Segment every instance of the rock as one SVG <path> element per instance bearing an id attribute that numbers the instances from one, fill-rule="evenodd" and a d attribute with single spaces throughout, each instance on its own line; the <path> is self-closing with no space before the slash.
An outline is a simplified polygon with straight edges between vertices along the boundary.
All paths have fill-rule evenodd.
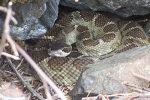
<path id="1" fill-rule="evenodd" d="M 44 24 L 49 28 L 52 28 L 56 19 L 57 19 L 58 13 L 58 9 L 59 1 L 61 0 L 50 0 L 45 4 L 47 5 L 47 9 L 46 10 L 40 19 L 41 19 Z"/>
<path id="2" fill-rule="evenodd" d="M 21 4 L 16 3 L 13 7 L 13 9 L 16 13 L 17 16 L 16 17 L 19 23 L 18 26 L 11 25 L 11 32 L 12 36 L 17 38 L 23 40 L 34 38 L 39 38 L 43 36 L 47 31 L 47 28 L 52 28 L 56 19 L 57 19 L 58 13 L 58 8 L 59 0 L 50 0 L 46 3 L 47 0 L 42 0 L 42 2 L 39 2 L 39 0 L 35 0 L 34 3 L 27 3 Z"/>
<path id="3" fill-rule="evenodd" d="M 16 4 L 13 8 L 13 9 L 16 13 L 17 16 L 16 16 L 19 23 L 18 26 L 11 25 L 11 32 L 12 36 L 17 38 L 21 40 L 24 40 L 32 38 L 38 38 L 45 34 L 47 30 L 40 22 L 39 19 L 42 15 L 46 9 L 46 4 L 42 4 L 42 5 L 30 3 L 25 3 L 27 4 Z"/>
<path id="4" fill-rule="evenodd" d="M 5 18 L 1 16 L 0 17 L 0 37 L 2 35 L 3 27 Z"/>
<path id="5" fill-rule="evenodd" d="M 147 35 L 150 37 L 150 19 L 145 26 L 144 29 Z"/>
<path id="6" fill-rule="evenodd" d="M 149 13 L 150 13 L 149 5 L 150 1 L 146 0 L 79 0 L 79 2 L 75 2 L 74 0 L 61 0 L 60 3 L 62 5 L 75 8 L 80 9 L 90 9 L 96 11 L 108 11 L 124 17 L 128 17 L 132 15 L 145 15 Z"/>
<path id="7" fill-rule="evenodd" d="M 133 90 L 131 90 L 124 85 L 122 83 L 126 81 L 127 82 L 138 85 L 142 87 L 145 87 L 148 83 L 148 81 L 136 77 L 131 73 L 133 72 L 141 75 L 141 73 L 145 73 L 143 74 L 146 75 L 150 78 L 150 65 L 149 61 L 150 57 L 150 46 L 145 46 L 140 48 L 140 47 L 129 50 L 125 52 L 120 53 L 108 58 L 101 60 L 98 61 L 94 64 L 92 64 L 85 66 L 83 70 L 77 83 L 74 88 L 70 93 L 70 95 L 75 97 L 80 95 L 89 93 L 92 94 L 112 94 L 121 93 L 130 92 Z"/>
<path id="8" fill-rule="evenodd" d="M 38 4 L 45 3 L 49 0 L 11 0 L 11 2 L 16 3 L 23 3 L 21 4 L 27 3 L 31 3 L 32 2 Z M 0 3 L 0 5 L 5 6 L 7 6 L 8 2 L 8 0 L 1 0 Z"/>
<path id="9" fill-rule="evenodd" d="M 56 19 L 57 19 L 58 13 L 58 7 L 59 3 L 66 6 L 73 7 L 79 9 L 90 9 L 96 11 L 107 11 L 126 17 L 133 15 L 144 15 L 149 13 L 150 12 L 149 7 L 149 3 L 150 1 L 144 0 L 131 0 L 133 1 L 128 0 L 124 1 L 124 0 L 85 0 L 79 0 L 79 2 L 75 2 L 74 0 L 41 0 L 43 1 L 37 0 L 33 0 L 33 2 L 32 3 L 28 2 L 20 3 L 15 2 L 14 6 L 13 4 L 13 9 L 16 13 L 16 17 L 19 23 L 17 26 L 11 25 L 11 28 L 12 36 L 16 37 L 22 40 L 24 40 L 32 38 L 39 38 L 45 34 L 47 30 L 47 28 L 52 28 Z"/>

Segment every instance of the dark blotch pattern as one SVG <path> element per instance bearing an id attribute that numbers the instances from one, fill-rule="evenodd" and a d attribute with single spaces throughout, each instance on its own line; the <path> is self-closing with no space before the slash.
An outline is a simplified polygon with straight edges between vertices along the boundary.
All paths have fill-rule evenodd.
<path id="1" fill-rule="evenodd" d="M 139 24 L 134 22 L 131 22 L 127 24 L 127 25 L 123 30 L 125 31 L 132 28 L 133 27 L 141 26 Z"/>
<path id="2" fill-rule="evenodd" d="M 103 30 L 105 33 L 110 32 L 117 32 L 118 31 L 118 27 L 114 24 L 110 24 L 110 25 L 105 26 Z"/>
<path id="3" fill-rule="evenodd" d="M 73 62 L 73 66 L 77 68 L 78 70 L 82 70 L 83 67 L 89 64 L 91 64 L 95 62 L 91 59 L 77 59 Z"/>
<path id="4" fill-rule="evenodd" d="M 129 45 L 128 45 L 122 49 L 115 52 L 116 53 L 120 53 L 133 48 L 138 47 L 136 44 L 131 44 Z"/>
<path id="5" fill-rule="evenodd" d="M 35 47 L 34 48 L 29 48 L 32 49 L 32 50 L 30 50 L 28 49 L 28 53 L 32 58 L 37 63 L 41 62 L 43 60 L 48 57 L 47 49 L 46 50 L 36 51 L 34 50 Z M 42 54 L 42 56 L 41 55 Z M 39 49 L 39 48 L 38 48 Z M 33 50 L 33 51 L 32 51 Z"/>
<path id="6" fill-rule="evenodd" d="M 147 44 L 143 42 L 138 39 L 133 38 L 129 38 L 124 41 L 124 45 L 133 44 L 131 43 L 136 43 L 140 45 L 141 46 L 143 46 Z"/>
<path id="7" fill-rule="evenodd" d="M 58 71 L 62 71 L 63 66 L 68 60 L 69 62 L 69 58 L 65 57 L 63 58 L 59 57 L 61 58 L 57 57 L 52 57 L 54 58 L 49 59 L 48 64 L 51 70 Z"/>
<path id="8" fill-rule="evenodd" d="M 129 21 L 119 21 L 118 20 L 117 25 L 119 29 L 123 27 L 125 24 L 129 23 Z"/>
<path id="9" fill-rule="evenodd" d="M 84 40 L 83 43 L 85 46 L 95 46 L 99 44 L 99 41 L 98 40 L 94 40 L 88 39 L 89 40 Z"/>
<path id="10" fill-rule="evenodd" d="M 83 19 L 88 22 L 89 21 L 91 21 L 96 14 L 95 12 L 89 11 L 80 11 L 80 14 Z"/>
<path id="11" fill-rule="evenodd" d="M 69 25 L 71 26 L 67 26 L 67 27 L 62 30 L 67 34 L 73 31 L 74 29 L 74 25 Z"/>
<path id="12" fill-rule="evenodd" d="M 77 27 L 77 31 L 82 32 L 90 29 L 87 28 L 89 27 L 83 26 L 81 26 L 81 25 Z"/>
<path id="13" fill-rule="evenodd" d="M 54 25 L 53 28 L 52 28 L 48 31 L 47 32 L 45 35 L 46 37 L 53 36 L 57 36 L 57 34 L 63 29 Z"/>
<path id="14" fill-rule="evenodd" d="M 124 41 L 124 45 L 126 45 L 134 42 L 135 40 L 133 38 L 129 38 Z"/>
<path id="15" fill-rule="evenodd" d="M 95 26 L 100 27 L 101 27 L 108 23 L 109 21 L 110 23 L 110 20 L 104 16 L 103 15 L 99 15 L 97 19 L 95 19 Z"/>
<path id="16" fill-rule="evenodd" d="M 109 42 L 113 40 L 116 36 L 114 33 L 109 33 L 111 34 L 105 34 L 101 39 L 105 42 Z"/>
<path id="17" fill-rule="evenodd" d="M 70 24 L 73 18 L 74 17 L 70 14 L 68 15 L 67 15 L 63 18 L 58 21 L 57 24 L 60 24 L 62 26 L 66 26 Z"/>
<path id="18" fill-rule="evenodd" d="M 147 39 L 146 38 L 146 37 L 144 33 L 143 34 L 143 30 L 142 32 L 139 28 L 136 28 L 132 30 L 125 35 L 127 36 L 131 36 L 135 38 Z"/>
<path id="19" fill-rule="evenodd" d="M 86 38 L 89 38 L 90 37 L 90 33 L 88 31 L 84 31 L 86 32 L 83 32 L 77 36 L 78 40 L 82 40 Z"/>

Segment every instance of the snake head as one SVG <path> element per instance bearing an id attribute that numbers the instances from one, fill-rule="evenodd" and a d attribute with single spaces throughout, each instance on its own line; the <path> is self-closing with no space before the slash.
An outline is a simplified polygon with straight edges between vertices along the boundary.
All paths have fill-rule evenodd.
<path id="1" fill-rule="evenodd" d="M 72 49 L 71 45 L 66 44 L 66 43 L 61 40 L 55 40 L 57 41 L 52 41 L 49 46 L 48 53 L 50 56 L 62 57 L 66 57 L 67 56 L 71 53 Z"/>

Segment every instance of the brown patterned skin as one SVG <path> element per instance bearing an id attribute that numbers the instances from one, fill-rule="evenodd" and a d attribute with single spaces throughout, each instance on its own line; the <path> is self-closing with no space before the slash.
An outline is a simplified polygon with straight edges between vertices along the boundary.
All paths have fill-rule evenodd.
<path id="1" fill-rule="evenodd" d="M 121 45 L 113 52 L 119 53 L 133 48 L 138 47 L 145 46 L 150 44 L 149 39 L 149 38 L 146 34 L 144 30 L 138 23 L 130 21 L 119 21 L 118 23 L 118 27 L 120 27 L 120 33 L 121 33 L 122 37 Z M 121 27 L 119 26 L 123 26 Z"/>
<path id="2" fill-rule="evenodd" d="M 55 24 L 54 28 L 51 29 L 49 33 L 44 36 L 34 47 L 35 48 L 30 48 L 28 52 L 33 58 L 41 67 L 46 74 L 58 84 L 71 85 L 75 83 L 79 76 L 81 71 L 85 65 L 91 64 L 95 62 L 95 61 L 93 56 L 97 56 L 98 55 L 97 51 L 103 52 L 98 56 L 102 55 L 106 55 L 108 53 L 113 54 L 122 52 L 131 49 L 131 48 L 144 46 L 150 44 L 148 40 L 149 40 L 148 36 L 145 33 L 143 29 L 140 25 L 135 22 L 129 21 L 120 21 L 116 24 L 112 21 L 106 17 L 100 14 L 90 11 L 76 11 L 64 17 Z M 48 49 L 50 50 L 53 48 L 49 49 L 49 47 L 54 43 L 49 38 L 49 34 L 51 34 L 52 33 L 58 33 L 58 36 L 54 39 L 55 43 L 61 43 L 56 45 L 52 45 L 56 48 L 61 44 L 65 46 L 69 45 L 75 42 L 76 42 L 77 47 L 80 51 L 77 53 L 72 52 L 69 56 L 65 57 L 53 57 L 48 55 Z M 92 56 L 91 58 L 81 56 L 80 52 L 87 56 Z M 64 50 L 67 51 L 71 49 L 69 48 Z M 103 44 L 99 46 L 100 43 L 105 43 Z M 98 49 L 96 48 L 93 49 L 93 47 L 98 47 Z M 103 32 L 100 35 L 99 32 Z M 73 38 L 77 39 L 78 40 L 71 39 Z M 77 32 L 77 34 L 73 33 Z M 42 49 L 38 48 L 42 47 Z M 67 45 L 63 44 L 66 43 Z M 91 35 L 92 32 L 92 37 Z M 109 49 L 106 48 L 108 47 Z"/>
<path id="3" fill-rule="evenodd" d="M 121 35 L 117 26 L 115 23 L 103 15 L 95 12 L 89 11 L 78 11 L 71 13 L 63 18 L 63 19 L 58 21 L 56 24 L 56 26 L 63 28 L 62 29 L 58 34 L 57 39 L 56 37 L 55 41 L 52 41 L 52 44 L 56 44 L 56 45 L 50 45 L 50 50 L 48 51 L 55 51 L 51 48 L 55 48 L 52 46 L 57 46 L 57 40 L 58 41 L 60 41 L 60 39 L 62 36 L 66 36 L 65 37 L 63 41 L 62 39 L 61 42 L 65 41 L 69 48 L 70 48 L 69 44 L 70 45 L 76 42 L 76 45 L 78 49 L 83 55 L 88 56 L 98 56 L 106 54 L 116 49 L 119 44 L 120 44 L 121 40 Z M 116 44 L 116 46 L 112 48 L 113 43 L 114 44 Z M 59 46 L 60 48 L 57 50 L 61 50 L 63 49 Z M 65 23 L 66 21 L 66 25 Z M 90 50 L 90 54 L 89 52 Z M 92 52 L 93 51 L 95 52 Z M 50 52 L 49 53 L 50 55 Z"/>

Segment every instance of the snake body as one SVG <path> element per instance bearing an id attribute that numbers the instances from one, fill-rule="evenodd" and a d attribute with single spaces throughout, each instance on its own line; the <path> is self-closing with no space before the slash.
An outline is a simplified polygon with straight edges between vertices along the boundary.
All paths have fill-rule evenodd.
<path id="1" fill-rule="evenodd" d="M 84 66 L 96 62 L 91 58 L 97 56 L 98 57 L 102 55 L 105 55 L 109 53 L 119 53 L 135 47 L 139 47 L 147 45 L 149 45 L 149 39 L 147 35 L 145 33 L 143 29 L 138 23 L 130 21 L 119 21 L 117 24 L 105 16 L 101 14 L 91 11 L 76 11 L 67 15 L 57 22 L 51 30 L 40 40 L 39 41 L 34 47 L 39 49 L 30 48 L 29 53 L 33 58 L 41 67 L 44 72 L 52 79 L 58 84 L 71 85 L 76 82 Z M 72 44 L 76 41 L 76 45 L 79 52 L 86 56 L 91 56 L 90 58 L 86 57 L 79 57 L 79 53 L 70 53 L 72 49 L 71 44 Z M 53 41 L 52 42 L 49 38 L 49 34 L 52 33 L 57 33 L 57 35 Z M 61 54 L 65 52 L 66 52 L 65 55 Z M 54 55 L 57 56 L 61 56 L 59 57 L 54 57 Z M 69 56 L 66 55 L 70 54 Z M 48 55 L 53 55 L 51 56 Z"/>

